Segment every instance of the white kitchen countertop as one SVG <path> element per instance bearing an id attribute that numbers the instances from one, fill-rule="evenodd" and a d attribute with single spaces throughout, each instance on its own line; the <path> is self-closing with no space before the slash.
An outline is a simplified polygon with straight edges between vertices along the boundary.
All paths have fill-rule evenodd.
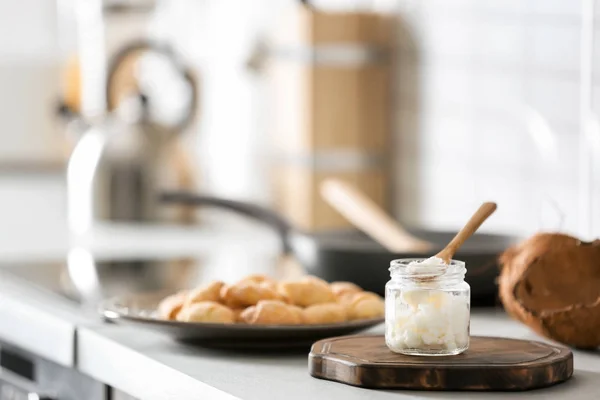
<path id="1" fill-rule="evenodd" d="M 175 399 L 180 400 L 208 398 L 216 400 L 223 399 L 263 400 L 270 399 L 302 400 L 307 399 L 379 400 L 390 399 L 462 399 L 467 397 L 464 392 L 387 391 L 363 389 L 310 377 L 307 367 L 307 354 L 266 354 L 202 349 L 180 344 L 158 334 L 147 332 L 131 327 L 106 325 L 101 327 L 85 328 L 79 331 L 77 350 L 80 369 L 95 378 L 99 379 L 135 396 L 145 399 Z M 600 390 L 597 383 L 600 377 L 600 354 L 575 351 L 575 374 L 569 381 L 550 388 L 518 393 L 485 393 L 469 392 L 468 399 L 523 399 L 527 398 L 548 399 L 600 399 Z M 541 340 L 520 323 L 509 320 L 502 311 L 474 311 L 472 321 L 472 333 L 476 335 L 486 335 Z M 383 333 L 381 325 L 368 333 Z"/>

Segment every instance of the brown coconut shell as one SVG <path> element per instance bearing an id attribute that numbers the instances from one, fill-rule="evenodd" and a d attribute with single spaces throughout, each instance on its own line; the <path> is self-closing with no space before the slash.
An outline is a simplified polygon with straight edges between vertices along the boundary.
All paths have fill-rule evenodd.
<path id="1" fill-rule="evenodd" d="M 514 318 L 526 324 L 537 333 L 570 346 L 582 348 L 595 348 L 600 346 L 600 239 L 593 242 L 583 242 L 574 237 L 562 234 L 540 233 L 505 251 L 499 259 L 502 269 L 499 279 L 499 290 L 500 298 L 507 312 Z"/>

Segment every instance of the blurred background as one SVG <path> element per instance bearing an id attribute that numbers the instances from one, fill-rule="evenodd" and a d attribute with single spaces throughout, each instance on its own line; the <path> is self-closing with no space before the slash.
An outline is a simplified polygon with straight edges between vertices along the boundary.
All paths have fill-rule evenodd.
<path id="1" fill-rule="evenodd" d="M 0 239 L 56 238 L 56 232 L 84 233 L 98 220 L 137 222 L 150 219 L 169 224 L 203 224 L 197 210 L 153 211 L 149 199 L 163 189 L 182 189 L 265 205 L 284 215 L 297 226 L 312 231 L 343 228 L 350 224 L 320 199 L 317 184 L 327 177 L 350 180 L 407 226 L 456 230 L 481 201 L 496 200 L 500 209 L 482 230 L 526 236 L 540 230 L 561 230 L 588 239 L 600 236 L 600 126 L 599 79 L 594 73 L 600 66 L 598 10 L 593 1 L 501 0 L 322 0 L 312 2 L 261 0 L 102 1 L 98 0 L 0 0 Z"/>
<path id="2" fill-rule="evenodd" d="M 327 281 L 348 281 L 381 295 L 390 276 L 387 267 L 394 258 L 428 257 L 444 247 L 484 200 L 498 203 L 498 210 L 454 257 L 466 262 L 472 307 L 498 306 L 499 255 L 512 245 L 540 231 L 564 232 L 587 242 L 600 237 L 600 47 L 600 2 L 589 0 L 0 0 L 0 366 L 5 367 L 5 343 L 27 350 L 23 360 L 51 359 L 97 379 L 139 389 L 148 385 L 112 366 L 115 355 L 105 350 L 112 331 L 121 352 L 130 338 L 149 356 L 153 342 L 97 322 L 98 302 L 110 297 L 160 290 L 170 294 L 216 280 L 235 282 L 251 272 L 282 279 L 308 272 Z M 591 285 L 575 284 L 588 275 L 581 271 L 560 291 L 553 280 L 539 283 L 540 309 L 571 301 L 576 312 L 587 306 L 582 296 L 565 296 L 570 289 L 592 296 Z M 357 207 L 346 198 L 346 211 L 338 212 L 322 190 L 333 178 L 349 184 L 372 201 Z M 524 338 L 514 326 L 479 313 L 473 326 Z M 50 387 L 85 387 L 85 381 L 67 382 L 48 364 Z M 517 260 L 524 254 L 544 256 L 548 246 L 532 242 Z M 352 219 L 371 223 L 371 230 L 353 226 Z M 392 225 L 396 220 L 416 237 L 409 237 Z M 562 266 L 540 264 L 550 276 Z M 587 268 L 582 256 L 573 258 L 574 267 Z M 161 360 L 175 348 L 159 349 Z M 192 197 L 214 207 L 197 207 Z"/>

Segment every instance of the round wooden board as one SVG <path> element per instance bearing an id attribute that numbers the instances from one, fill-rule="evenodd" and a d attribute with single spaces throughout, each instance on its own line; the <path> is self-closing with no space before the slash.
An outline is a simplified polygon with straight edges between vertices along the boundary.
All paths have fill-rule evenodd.
<path id="1" fill-rule="evenodd" d="M 313 344 L 309 357 L 309 371 L 312 376 L 361 387 L 387 389 L 496 391 L 520 391 L 550 386 L 568 379 L 573 375 L 573 354 L 568 348 L 532 341 L 492 337 L 471 337 L 470 348 L 462 354 L 454 356 L 431 356 L 425 357 L 400 355 L 390 351 L 387 347 L 383 336 L 361 335 L 324 339 Z"/>

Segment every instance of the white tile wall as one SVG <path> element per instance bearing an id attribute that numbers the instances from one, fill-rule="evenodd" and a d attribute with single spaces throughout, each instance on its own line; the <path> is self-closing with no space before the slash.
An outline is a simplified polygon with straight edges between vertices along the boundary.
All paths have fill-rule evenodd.
<path id="1" fill-rule="evenodd" d="M 529 0 L 520 3 L 529 4 L 529 9 L 533 15 L 542 17 L 547 16 L 555 16 L 564 21 L 572 21 L 576 23 L 580 22 L 581 5 L 580 1 L 549 0 Z"/>
<path id="2" fill-rule="evenodd" d="M 474 36 L 474 40 L 476 48 L 474 52 L 478 58 L 488 63 L 511 64 L 516 65 L 520 64 L 524 54 L 526 45 L 526 41 L 523 40 L 525 31 L 525 27 L 521 22 L 519 17 L 514 17 L 501 20 L 492 20 L 488 23 L 481 23 L 476 26 L 476 33 Z"/>
<path id="3" fill-rule="evenodd" d="M 580 109 L 579 98 L 579 82 L 574 80 L 557 78 L 553 79 L 545 77 L 531 77 L 528 83 L 528 95 L 527 102 L 529 106 L 535 109 L 548 120 L 550 124 L 561 123 L 573 125 L 576 131 L 578 124 L 579 113 Z"/>
<path id="4" fill-rule="evenodd" d="M 580 104 L 579 94 L 581 1 L 543 0 L 510 1 L 492 0 L 425 0 L 400 8 L 406 22 L 405 34 L 416 38 L 417 48 L 403 47 L 400 57 L 408 68 L 400 73 L 398 127 L 399 137 L 397 211 L 403 221 L 434 227 L 458 227 L 483 199 L 492 199 L 499 203 L 499 211 L 483 229 L 529 234 L 539 229 L 558 229 L 577 234 L 577 186 Z M 600 236 L 600 211 L 594 214 L 595 235 Z M 595 92 L 596 113 L 600 113 L 600 83 Z M 600 39 L 594 61 L 600 67 Z M 600 162 L 596 162 L 596 177 L 600 177 Z"/>
<path id="5" fill-rule="evenodd" d="M 579 70 L 580 42 L 580 24 L 560 24 L 553 20 L 548 21 L 540 20 L 528 26 L 527 30 L 530 37 L 531 47 L 527 59 L 529 65 L 533 70 L 540 69 L 556 72 L 572 72 L 576 78 Z"/>

